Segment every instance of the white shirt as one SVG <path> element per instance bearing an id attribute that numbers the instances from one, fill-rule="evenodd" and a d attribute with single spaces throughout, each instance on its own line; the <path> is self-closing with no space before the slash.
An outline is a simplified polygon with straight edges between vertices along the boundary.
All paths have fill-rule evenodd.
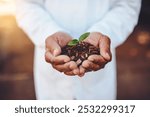
<path id="1" fill-rule="evenodd" d="M 137 23 L 141 4 L 141 0 L 16 0 L 17 9 L 16 11 L 17 21 L 19 25 L 28 35 L 31 39 L 35 45 L 35 59 L 34 70 L 35 84 L 37 99 L 74 99 L 72 98 L 81 99 L 116 99 L 116 77 L 115 54 L 115 47 L 125 41 L 125 40 L 132 31 Z M 88 73 L 82 78 L 75 76 L 73 77 L 67 76 L 59 72 L 52 68 L 50 64 L 46 63 L 44 58 L 45 46 L 45 39 L 50 35 L 58 31 L 63 31 L 69 33 L 72 37 L 77 38 L 83 33 L 96 31 L 108 36 L 111 40 L 113 58 L 111 62 L 107 64 L 105 68 L 96 72 Z"/>

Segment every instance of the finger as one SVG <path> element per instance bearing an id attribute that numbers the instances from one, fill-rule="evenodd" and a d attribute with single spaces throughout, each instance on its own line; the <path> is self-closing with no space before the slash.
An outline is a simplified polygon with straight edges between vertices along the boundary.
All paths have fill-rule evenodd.
<path id="1" fill-rule="evenodd" d="M 68 63 L 61 65 L 52 65 L 54 69 L 59 70 L 57 71 L 64 72 L 71 71 L 71 70 Z"/>
<path id="2" fill-rule="evenodd" d="M 60 46 L 60 47 L 64 47 L 67 43 L 68 45 L 68 41 L 69 43 L 72 39 L 72 37 L 66 33 L 65 34 L 64 36 L 64 32 L 61 36 L 61 34 L 56 37 L 58 38 L 56 38 Z"/>
<path id="3" fill-rule="evenodd" d="M 64 74 L 72 76 L 77 75 L 79 75 L 79 69 L 77 69 L 79 68 L 75 69 L 71 71 L 64 72 Z"/>
<path id="4" fill-rule="evenodd" d="M 99 65 L 89 61 L 89 67 L 90 65 L 89 70 L 96 71 L 100 69 L 102 67 Z"/>
<path id="5" fill-rule="evenodd" d="M 47 38 L 45 42 L 46 44 L 46 49 L 47 49 L 55 56 L 59 55 L 61 52 L 61 48 L 57 41 L 56 40 L 52 38 L 48 38 L 48 40 Z"/>
<path id="6" fill-rule="evenodd" d="M 88 61 L 84 61 L 82 65 L 87 71 L 86 72 L 92 71 L 96 71 L 100 69 L 101 67 L 101 65 L 99 65 L 87 60 Z"/>
<path id="7" fill-rule="evenodd" d="M 85 60 L 84 62 L 83 60 L 82 67 L 86 69 L 89 68 L 89 60 Z"/>
<path id="8" fill-rule="evenodd" d="M 77 64 L 75 63 L 77 62 L 71 61 L 69 62 L 70 66 L 70 69 L 73 70 L 78 68 Z"/>
<path id="9" fill-rule="evenodd" d="M 52 63 L 54 59 L 54 56 L 48 51 L 46 51 L 45 54 L 45 61 L 49 63 Z"/>
<path id="10" fill-rule="evenodd" d="M 88 60 L 94 63 L 99 65 L 104 64 L 108 63 L 107 62 L 101 55 L 92 55 L 88 57 Z"/>
<path id="11" fill-rule="evenodd" d="M 111 56 L 110 47 L 110 43 L 111 43 L 109 38 L 107 36 L 103 35 L 102 35 L 101 39 L 99 41 L 100 54 L 108 61 L 111 61 Z"/>
<path id="12" fill-rule="evenodd" d="M 68 62 L 62 65 L 55 65 L 54 63 L 53 68 L 54 68 L 59 71 L 62 72 L 73 71 L 71 70 L 77 69 L 77 64 L 73 61 L 69 61 L 71 62 Z"/>
<path id="13" fill-rule="evenodd" d="M 71 76 L 75 76 L 76 75 L 72 72 L 74 71 L 69 71 L 71 72 L 64 72 L 65 75 Z"/>
<path id="14" fill-rule="evenodd" d="M 85 68 L 82 67 L 84 66 L 80 66 L 79 69 L 79 76 L 81 76 L 79 77 L 84 76 L 85 72 L 86 72 Z"/>
<path id="15" fill-rule="evenodd" d="M 75 75 L 79 75 L 80 71 L 79 72 L 79 68 L 77 68 L 73 70 L 73 72 Z"/>
<path id="16" fill-rule="evenodd" d="M 84 67 L 82 66 L 79 67 L 80 73 L 81 74 L 85 74 L 85 70 L 86 71 Z"/>
<path id="17" fill-rule="evenodd" d="M 70 58 L 68 56 L 64 55 L 60 55 L 54 58 L 56 59 L 53 59 L 53 64 L 57 65 L 66 63 L 70 61 Z"/>
<path id="18" fill-rule="evenodd" d="M 100 37 L 99 33 L 93 32 L 94 33 L 90 33 L 90 34 L 84 41 L 93 45 L 97 47 L 98 47 L 98 41 Z"/>
<path id="19" fill-rule="evenodd" d="M 82 77 L 86 74 L 80 74 L 77 76 Z"/>

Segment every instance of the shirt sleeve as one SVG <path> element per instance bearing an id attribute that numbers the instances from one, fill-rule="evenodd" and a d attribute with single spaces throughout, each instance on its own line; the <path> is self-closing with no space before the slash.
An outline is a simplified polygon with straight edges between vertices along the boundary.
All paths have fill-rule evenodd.
<path id="1" fill-rule="evenodd" d="M 63 31 L 63 29 L 55 23 L 55 22 L 50 15 L 45 9 L 43 3 L 44 5 L 44 0 L 16 0 L 16 17 L 18 25 L 20 26 L 29 37 L 35 45 L 41 47 L 45 47 L 45 39 L 50 35 L 58 31 Z"/>
<path id="2" fill-rule="evenodd" d="M 141 0 L 116 0 L 113 5 L 104 17 L 88 29 L 89 32 L 93 32 L 97 31 L 102 33 L 102 34 L 106 35 L 110 38 L 112 43 L 112 47 L 114 48 L 122 43 L 126 40 L 129 35 L 133 30 L 138 21 L 139 14 L 141 6 Z"/>

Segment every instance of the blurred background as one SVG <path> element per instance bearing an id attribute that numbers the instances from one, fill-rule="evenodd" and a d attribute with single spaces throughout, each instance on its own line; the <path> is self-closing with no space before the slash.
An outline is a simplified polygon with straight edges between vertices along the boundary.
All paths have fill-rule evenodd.
<path id="1" fill-rule="evenodd" d="M 33 58 L 34 46 L 28 38 L 26 34 L 19 28 L 17 26 L 16 21 L 14 16 L 13 16 L 15 9 L 13 2 L 13 0 L 0 0 L 0 100 L 7 99 L 36 99 L 35 96 L 33 76 Z M 120 100 L 124 99 L 129 100 L 135 99 L 144 100 L 150 99 L 150 0 L 142 0 L 142 7 L 140 15 L 139 22 L 132 34 L 130 35 L 125 43 L 117 48 L 117 55 L 116 53 L 117 61 L 117 84 L 118 82 L 117 91 L 118 89 L 117 95 L 117 99 Z"/>

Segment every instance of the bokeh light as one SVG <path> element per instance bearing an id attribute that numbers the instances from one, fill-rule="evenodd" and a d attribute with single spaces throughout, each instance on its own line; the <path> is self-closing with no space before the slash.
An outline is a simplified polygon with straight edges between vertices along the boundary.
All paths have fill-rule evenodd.
<path id="1" fill-rule="evenodd" d="M 142 31 L 138 33 L 137 39 L 138 43 L 142 45 L 146 45 L 150 43 L 150 33 L 146 31 Z"/>

